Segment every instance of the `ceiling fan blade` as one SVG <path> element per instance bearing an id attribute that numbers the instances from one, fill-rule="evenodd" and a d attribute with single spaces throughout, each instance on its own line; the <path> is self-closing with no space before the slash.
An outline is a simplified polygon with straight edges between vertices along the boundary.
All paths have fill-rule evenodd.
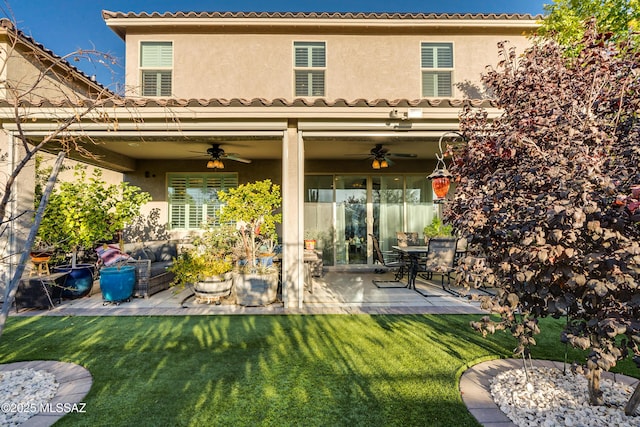
<path id="1" fill-rule="evenodd" d="M 233 154 L 226 154 L 222 156 L 222 158 L 231 160 L 239 162 L 248 164 L 252 162 L 252 160 L 247 159 L 239 157 Z"/>
<path id="2" fill-rule="evenodd" d="M 389 153 L 385 155 L 389 157 L 395 157 L 400 158 L 398 157 L 407 158 L 416 158 L 417 156 L 417 154 L 409 153 Z"/>

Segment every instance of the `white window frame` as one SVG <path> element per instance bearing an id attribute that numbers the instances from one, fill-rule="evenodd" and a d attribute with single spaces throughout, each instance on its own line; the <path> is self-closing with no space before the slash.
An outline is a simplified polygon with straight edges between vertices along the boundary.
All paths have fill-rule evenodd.
<path id="1" fill-rule="evenodd" d="M 145 40 L 139 42 L 139 62 L 140 94 L 141 96 L 150 97 L 169 97 L 173 95 L 173 83 L 174 42 L 167 40 Z M 171 61 L 170 65 L 153 64 L 149 65 L 143 65 L 143 46 L 146 44 L 169 44 L 171 48 Z M 158 73 L 155 90 L 155 94 L 145 93 L 144 76 L 148 73 L 152 73 L 154 72 Z M 170 77 L 170 85 L 169 90 L 166 94 L 162 90 L 162 85 L 160 81 L 162 73 L 169 73 Z"/>
<path id="2" fill-rule="evenodd" d="M 446 97 L 453 97 L 454 93 L 454 74 L 455 60 L 454 55 L 455 51 L 453 42 L 444 42 L 424 41 L 420 43 L 420 57 L 421 79 L 421 93 L 423 98 Z M 438 90 L 438 83 L 436 78 L 435 82 L 435 87 L 431 88 L 435 92 L 432 94 L 428 94 L 427 87 L 425 87 L 425 76 L 428 74 L 436 75 L 443 74 L 448 74 L 450 80 L 449 93 L 441 93 Z M 445 45 L 450 48 L 451 58 L 451 66 L 447 66 L 438 64 L 437 47 L 444 47 Z M 434 62 L 433 67 L 427 67 L 423 65 L 425 61 L 423 55 L 424 48 L 431 46 L 434 50 L 433 58 Z"/>
<path id="3" fill-rule="evenodd" d="M 188 173 L 172 172 L 167 174 L 166 182 L 168 209 L 168 224 L 172 230 L 200 230 L 203 223 L 210 221 L 217 216 L 223 204 L 217 201 L 217 192 L 238 187 L 238 172 L 210 172 Z M 184 179 L 184 186 L 179 189 L 176 180 Z M 178 194 L 178 190 L 184 190 L 184 195 Z M 218 180 L 221 185 L 215 185 Z M 203 181 L 198 185 L 198 180 Z"/>
<path id="4" fill-rule="evenodd" d="M 294 72 L 293 73 L 293 89 L 294 97 L 326 97 L 327 90 L 326 83 L 327 57 L 327 43 L 324 41 L 306 41 L 298 40 L 293 42 L 292 52 L 293 56 L 292 60 Z M 314 66 L 312 62 L 312 53 L 309 53 L 309 58 L 311 58 L 307 66 L 298 66 L 296 60 L 296 49 L 303 46 L 307 45 L 310 51 L 314 45 L 322 45 L 324 52 L 324 57 L 323 59 L 324 65 L 320 66 L 318 65 Z M 299 73 L 308 73 L 307 77 L 312 80 L 308 82 L 308 90 L 306 94 L 302 94 L 298 93 L 297 77 Z M 322 93 L 314 93 L 315 89 L 313 83 L 313 73 L 322 73 Z"/>

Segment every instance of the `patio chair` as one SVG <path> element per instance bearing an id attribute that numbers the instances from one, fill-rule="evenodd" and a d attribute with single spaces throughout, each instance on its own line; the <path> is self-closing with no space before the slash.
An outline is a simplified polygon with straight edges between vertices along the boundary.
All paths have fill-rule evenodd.
<path id="1" fill-rule="evenodd" d="M 396 234 L 397 240 L 397 244 L 399 247 L 416 246 L 420 246 L 419 232 L 411 232 L 397 231 Z"/>
<path id="2" fill-rule="evenodd" d="M 404 276 L 406 269 L 406 263 L 398 254 L 392 251 L 381 251 L 378 240 L 373 234 L 369 234 L 372 240 L 374 252 L 375 261 L 382 265 L 385 268 L 379 269 L 375 269 L 376 273 L 382 273 L 388 270 L 395 270 L 395 276 L 393 281 L 387 281 L 373 280 L 373 283 L 378 287 L 390 287 L 383 284 L 395 283 L 399 285 L 394 287 L 406 287 L 406 285 L 399 280 Z"/>
<path id="3" fill-rule="evenodd" d="M 447 283 L 450 283 L 450 276 L 454 269 L 458 242 L 458 238 L 440 238 L 434 237 L 429 240 L 428 249 L 425 259 L 420 262 L 418 266 L 418 275 L 427 280 L 431 280 L 434 274 L 439 274 L 441 277 L 441 284 L 443 289 L 446 290 L 444 283 L 445 276 L 447 279 Z"/>

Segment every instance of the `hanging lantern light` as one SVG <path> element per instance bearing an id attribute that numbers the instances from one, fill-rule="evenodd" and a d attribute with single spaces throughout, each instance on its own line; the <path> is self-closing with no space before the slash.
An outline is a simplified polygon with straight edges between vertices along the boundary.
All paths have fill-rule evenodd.
<path id="1" fill-rule="evenodd" d="M 447 132 L 440 137 L 439 142 L 439 147 L 440 153 L 436 153 L 437 164 L 435 170 L 426 178 L 431 181 L 432 189 L 436 197 L 433 203 L 443 203 L 450 188 L 451 180 L 453 176 L 447 169 L 444 160 L 444 154 L 442 148 L 442 142 L 443 138 L 451 134 L 461 138 L 463 136 L 457 132 Z"/>
<path id="2" fill-rule="evenodd" d="M 428 176 L 427 179 L 431 180 L 432 189 L 435 194 L 437 199 L 433 201 L 436 203 L 442 203 L 446 197 L 447 194 L 450 188 L 450 183 L 453 176 L 445 167 L 441 168 L 436 167 L 433 173 Z"/>

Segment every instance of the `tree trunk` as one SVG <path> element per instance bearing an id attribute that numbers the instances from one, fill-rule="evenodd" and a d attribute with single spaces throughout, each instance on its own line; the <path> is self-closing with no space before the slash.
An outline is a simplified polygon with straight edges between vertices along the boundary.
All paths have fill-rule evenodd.
<path id="1" fill-rule="evenodd" d="M 30 251 L 34 241 L 43 216 L 47 204 L 57 178 L 58 173 L 61 168 L 65 156 L 65 152 L 61 151 L 58 156 L 46 186 L 35 217 L 34 223 L 31 228 L 23 250 L 16 270 L 9 284 L 6 289 L 1 311 L 0 312 L 0 338 L 2 335 L 8 314 L 11 307 L 26 264 L 30 256 Z"/>
<path id="2" fill-rule="evenodd" d="M 634 414 L 640 403 L 640 383 L 638 383 L 631 397 L 625 407 L 625 415 L 630 416 Z"/>
<path id="3" fill-rule="evenodd" d="M 589 399 L 590 405 L 595 406 L 600 406 L 604 404 L 603 394 L 600 388 L 601 368 L 594 368 L 589 370 L 587 375 L 588 383 Z"/>

